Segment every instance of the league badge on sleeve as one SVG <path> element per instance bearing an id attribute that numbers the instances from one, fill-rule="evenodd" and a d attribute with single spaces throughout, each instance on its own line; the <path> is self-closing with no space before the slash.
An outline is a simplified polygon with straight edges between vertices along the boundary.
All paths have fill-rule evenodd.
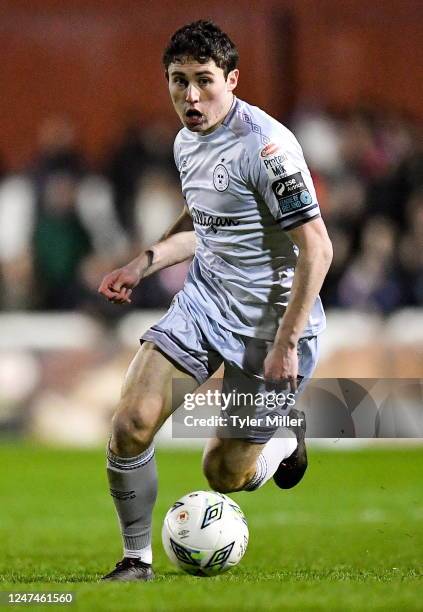
<path id="1" fill-rule="evenodd" d="M 313 199 L 302 176 L 301 171 L 287 176 L 286 176 L 272 183 L 272 190 L 278 201 L 281 213 L 284 215 L 313 207 Z"/>

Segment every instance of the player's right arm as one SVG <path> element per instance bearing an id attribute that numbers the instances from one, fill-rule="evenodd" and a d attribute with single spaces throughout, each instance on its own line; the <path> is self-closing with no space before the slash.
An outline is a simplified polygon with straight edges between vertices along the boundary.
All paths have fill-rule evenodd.
<path id="1" fill-rule="evenodd" d="M 176 221 L 163 236 L 161 240 L 124 266 L 114 270 L 104 277 L 99 287 L 98 291 L 110 301 L 117 304 L 130 303 L 132 291 L 140 282 L 144 278 L 162 269 L 184 261 L 194 256 L 196 245 L 194 230 L 182 231 L 192 227 L 192 222 L 186 205 L 183 211 Z"/>

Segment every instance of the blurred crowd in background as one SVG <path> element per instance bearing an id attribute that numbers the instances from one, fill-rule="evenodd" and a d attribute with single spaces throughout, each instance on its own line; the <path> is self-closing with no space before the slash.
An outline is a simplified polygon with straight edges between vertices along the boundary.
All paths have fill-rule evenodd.
<path id="1" fill-rule="evenodd" d="M 145 124 L 140 120 L 124 127 L 120 138 L 94 167 L 88 163 L 78 142 L 77 128 L 66 117 L 50 117 L 41 124 L 33 156 L 26 167 L 15 173 L 0 165 L 0 310 L 82 310 L 112 321 L 128 311 L 107 303 L 96 292 L 103 274 L 125 263 L 159 238 L 180 212 L 183 201 L 173 157 L 173 129 L 162 123 Z M 315 183 L 323 215 L 334 245 L 334 260 L 322 292 L 325 307 L 350 308 L 388 315 L 402 306 L 423 306 L 423 152 L 419 143 L 419 126 L 412 118 L 397 112 L 364 108 L 345 114 L 306 109 L 298 110 L 288 124 L 301 143 Z M 181 264 L 147 279 L 133 297 L 132 308 L 166 307 L 175 293 L 183 284 L 188 264 Z"/>
<path id="2" fill-rule="evenodd" d="M 0 317 L 2 348 L 0 352 L 0 435 L 27 434 L 56 443 L 97 444 L 106 439 L 111 416 L 127 365 L 137 345 L 137 338 L 155 319 L 146 309 L 167 307 L 174 294 L 182 287 L 189 263 L 177 265 L 145 280 L 133 296 L 133 304 L 122 307 L 110 304 L 96 292 L 103 275 L 126 262 L 160 238 L 180 212 L 183 202 L 173 156 L 174 129 L 163 123 L 132 122 L 122 129 L 121 136 L 96 164 L 87 161 L 76 126 L 66 117 L 50 117 L 41 124 L 31 161 L 17 172 L 0 166 L 0 315 L 23 311 L 23 316 Z M 343 309 L 339 317 L 332 311 L 318 376 L 404 377 L 421 376 L 421 317 L 402 308 L 423 305 L 423 152 L 418 147 L 418 124 L 403 114 L 362 109 L 344 115 L 301 108 L 288 123 L 300 141 L 313 176 L 323 214 L 334 246 L 334 260 L 322 292 L 325 307 Z M 172 438 L 170 428 L 162 433 L 168 444 Z M 48 315 L 31 316 L 46 310 Z"/>

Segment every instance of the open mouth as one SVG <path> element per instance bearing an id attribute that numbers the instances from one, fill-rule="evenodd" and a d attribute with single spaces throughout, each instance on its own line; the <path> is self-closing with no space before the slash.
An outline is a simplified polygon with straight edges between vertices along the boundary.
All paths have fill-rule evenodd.
<path id="1" fill-rule="evenodd" d="M 193 126 L 200 125 L 203 119 L 203 114 L 199 111 L 196 109 L 188 109 L 185 113 L 186 120 L 189 125 Z"/>
<path id="2" fill-rule="evenodd" d="M 188 109 L 186 112 L 186 116 L 189 118 L 193 118 L 197 117 L 201 119 L 202 115 L 197 109 Z"/>

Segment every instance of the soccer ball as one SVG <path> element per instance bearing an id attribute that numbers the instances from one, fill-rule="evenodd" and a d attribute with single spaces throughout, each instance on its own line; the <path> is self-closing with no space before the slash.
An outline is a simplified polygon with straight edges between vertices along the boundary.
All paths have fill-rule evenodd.
<path id="1" fill-rule="evenodd" d="M 226 495 L 209 491 L 197 491 L 188 494 L 181 498 L 170 508 L 165 517 L 162 530 L 162 540 L 165 551 L 172 563 L 187 573 L 202 576 L 212 576 L 226 571 L 238 564 L 245 552 L 248 544 L 249 533 L 246 519 L 240 507 Z"/>

